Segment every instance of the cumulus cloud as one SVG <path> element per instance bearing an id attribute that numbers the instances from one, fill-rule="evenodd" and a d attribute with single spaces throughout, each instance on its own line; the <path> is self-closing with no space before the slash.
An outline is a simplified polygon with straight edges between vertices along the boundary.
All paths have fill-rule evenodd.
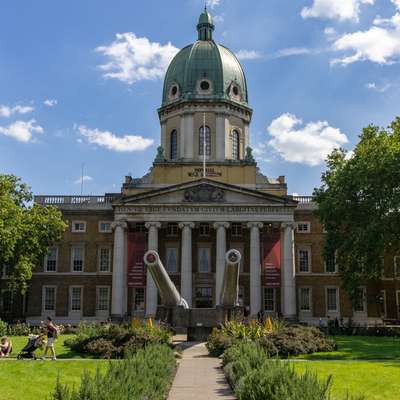
<path id="1" fill-rule="evenodd" d="M 44 132 L 43 128 L 39 125 L 37 125 L 35 120 L 31 119 L 30 121 L 17 121 L 5 127 L 0 126 L 0 134 L 7 136 L 22 142 L 29 142 L 34 140 L 34 134 L 41 134 Z"/>
<path id="2" fill-rule="evenodd" d="M 11 107 L 4 105 L 0 105 L 0 117 L 9 117 L 15 114 L 26 114 L 31 112 L 34 111 L 34 107 L 30 106 L 23 106 L 19 105 L 12 107 Z"/>
<path id="3" fill-rule="evenodd" d="M 75 184 L 82 184 L 82 183 L 91 181 L 94 179 L 91 176 L 85 175 L 81 177 L 80 177 L 73 182 Z"/>
<path id="4" fill-rule="evenodd" d="M 120 33 L 116 34 L 116 38 L 110 45 L 97 47 L 96 50 L 107 58 L 108 62 L 97 67 L 103 72 L 103 76 L 107 79 L 116 79 L 128 84 L 132 84 L 141 80 L 153 80 L 162 78 L 170 62 L 179 50 L 169 42 L 164 45 L 156 42 L 152 42 L 146 37 L 139 38 L 132 32 Z"/>
<path id="5" fill-rule="evenodd" d="M 211 8 L 212 9 L 219 5 L 220 4 L 220 0 L 207 0 L 206 2 L 207 6 Z"/>
<path id="6" fill-rule="evenodd" d="M 55 99 L 47 99 L 42 103 L 45 105 L 49 107 L 53 107 L 57 105 L 58 103 L 59 102 Z"/>
<path id="7" fill-rule="evenodd" d="M 373 5 L 376 0 L 313 0 L 313 4 L 309 7 L 304 7 L 301 12 L 301 16 L 304 18 L 317 18 L 332 19 L 341 21 L 348 20 L 352 20 L 358 23 L 360 11 L 360 6 L 364 4 L 369 5 Z"/>
<path id="8" fill-rule="evenodd" d="M 365 88 L 371 90 L 376 91 L 382 93 L 386 92 L 388 90 L 392 87 L 392 85 L 388 83 L 388 84 L 379 85 L 374 82 L 370 82 L 365 85 Z"/>
<path id="9" fill-rule="evenodd" d="M 347 136 L 338 129 L 332 127 L 325 121 L 310 122 L 304 126 L 303 121 L 291 113 L 285 113 L 273 120 L 267 130 L 272 138 L 268 143 L 275 150 L 276 150 L 285 161 L 299 163 L 314 166 L 323 163 L 327 156 L 333 149 L 338 148 L 348 142 Z"/>
<path id="10" fill-rule="evenodd" d="M 275 58 L 289 57 L 292 56 L 303 55 L 312 53 L 312 50 L 307 48 L 299 47 L 293 47 L 289 48 L 285 48 L 280 50 L 276 53 Z"/>
<path id="11" fill-rule="evenodd" d="M 237 52 L 236 53 L 237 58 L 241 60 L 250 60 L 259 59 L 263 57 L 263 56 L 260 52 L 253 50 L 248 50 L 242 49 Z"/>
<path id="12" fill-rule="evenodd" d="M 142 151 L 146 149 L 154 143 L 153 139 L 148 139 L 141 136 L 127 135 L 120 137 L 109 131 L 103 131 L 96 129 L 91 129 L 83 125 L 81 125 L 77 128 L 79 132 L 89 143 L 98 145 L 114 151 L 123 152 Z"/>

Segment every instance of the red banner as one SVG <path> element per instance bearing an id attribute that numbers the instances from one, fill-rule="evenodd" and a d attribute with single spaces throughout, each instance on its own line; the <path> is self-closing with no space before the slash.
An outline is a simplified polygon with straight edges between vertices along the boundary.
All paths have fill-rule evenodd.
<path id="1" fill-rule="evenodd" d="M 145 233 L 141 232 L 128 232 L 128 258 L 127 279 L 127 283 L 128 287 L 146 287 L 146 272 L 143 258 L 147 248 L 146 238 Z"/>
<path id="2" fill-rule="evenodd" d="M 281 286 L 281 252 L 280 231 L 265 234 L 263 238 L 262 259 L 262 285 L 265 287 L 271 287 L 276 288 Z"/>

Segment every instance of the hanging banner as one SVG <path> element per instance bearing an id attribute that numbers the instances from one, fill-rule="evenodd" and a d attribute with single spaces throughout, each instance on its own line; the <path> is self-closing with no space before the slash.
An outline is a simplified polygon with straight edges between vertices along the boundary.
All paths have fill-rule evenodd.
<path id="1" fill-rule="evenodd" d="M 265 234 L 263 238 L 262 255 L 262 285 L 265 287 L 269 287 L 276 288 L 281 286 L 281 250 L 280 231 Z"/>
<path id="2" fill-rule="evenodd" d="M 146 237 L 144 232 L 128 232 L 128 258 L 127 279 L 127 283 L 128 287 L 146 287 L 146 272 L 143 258 L 147 248 Z"/>

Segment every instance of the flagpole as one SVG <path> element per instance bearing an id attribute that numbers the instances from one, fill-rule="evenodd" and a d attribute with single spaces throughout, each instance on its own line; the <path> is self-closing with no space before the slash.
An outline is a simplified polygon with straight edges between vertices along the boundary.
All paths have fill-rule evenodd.
<path id="1" fill-rule="evenodd" d="M 203 113 L 203 178 L 206 178 L 206 135 L 205 118 L 205 113 Z"/>

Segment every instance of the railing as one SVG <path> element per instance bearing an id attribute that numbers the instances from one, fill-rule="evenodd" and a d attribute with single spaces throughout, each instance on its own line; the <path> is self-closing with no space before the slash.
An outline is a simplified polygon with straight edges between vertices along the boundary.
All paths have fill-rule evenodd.
<path id="1" fill-rule="evenodd" d="M 63 205 L 97 205 L 110 204 L 120 196 L 117 193 L 112 195 L 100 196 L 76 196 L 44 195 L 34 196 L 34 202 L 43 206 L 48 205 L 62 206 Z"/>
<path id="2" fill-rule="evenodd" d="M 313 196 L 292 196 L 294 200 L 300 203 L 301 204 L 307 204 L 315 202 Z"/>

